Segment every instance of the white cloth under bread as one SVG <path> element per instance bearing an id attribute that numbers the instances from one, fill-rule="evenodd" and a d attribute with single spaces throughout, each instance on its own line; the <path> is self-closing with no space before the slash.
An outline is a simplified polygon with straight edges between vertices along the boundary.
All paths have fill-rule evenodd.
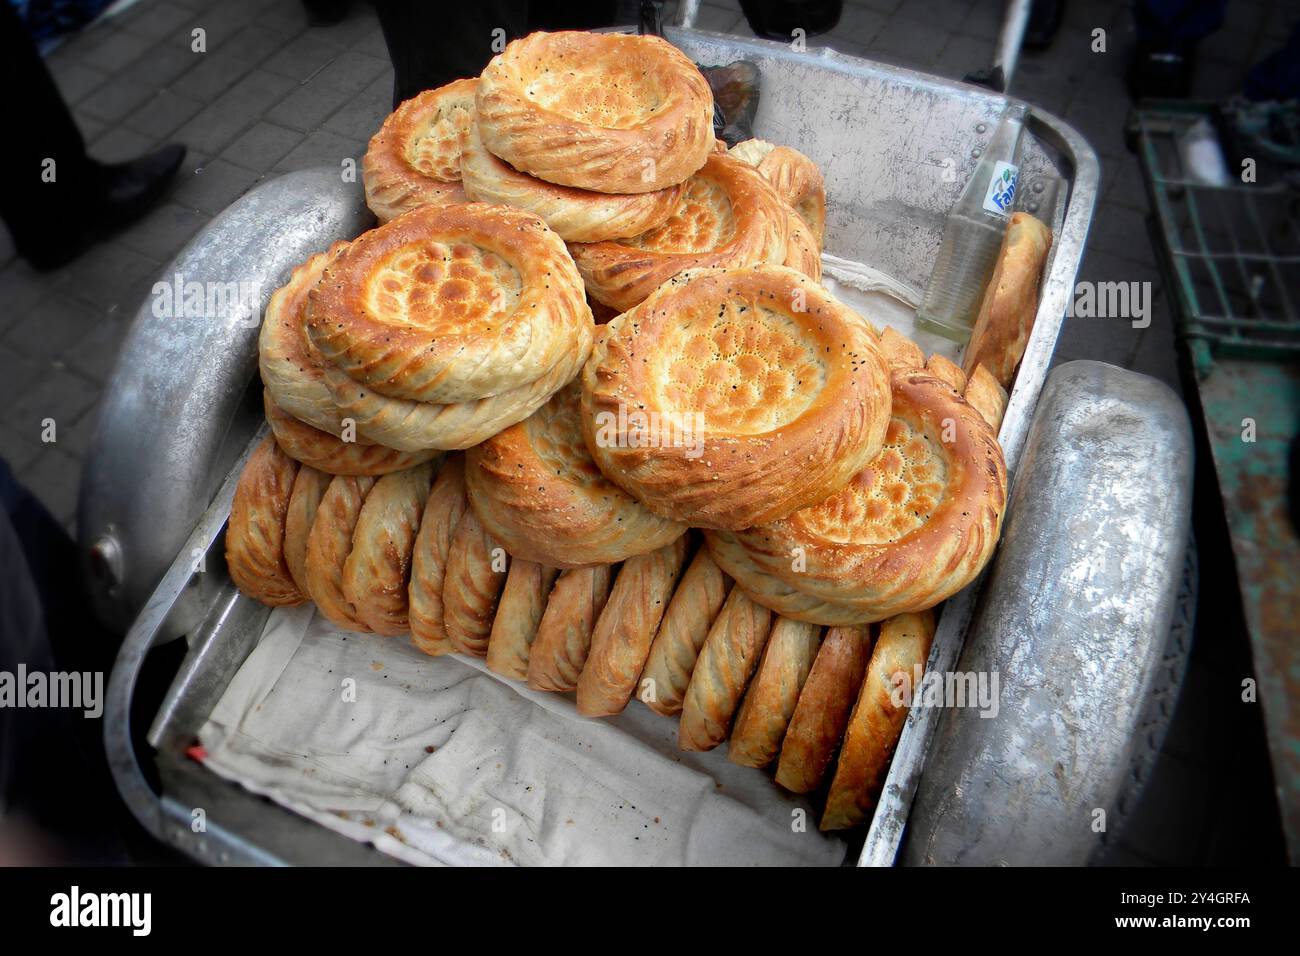
<path id="1" fill-rule="evenodd" d="M 818 833 L 814 808 L 778 789 L 768 774 L 729 763 L 725 749 L 690 755 L 676 749 L 677 720 L 658 716 L 636 702 L 613 720 L 577 716 L 571 695 L 546 694 L 492 676 L 480 661 L 423 655 L 403 639 L 344 633 L 307 606 L 274 610 L 259 644 L 241 668 L 201 732 L 208 768 L 338 831 L 408 862 L 421 864 L 630 865 L 839 865 L 846 854 L 844 841 Z M 355 703 L 344 702 L 344 680 L 355 679 Z"/>

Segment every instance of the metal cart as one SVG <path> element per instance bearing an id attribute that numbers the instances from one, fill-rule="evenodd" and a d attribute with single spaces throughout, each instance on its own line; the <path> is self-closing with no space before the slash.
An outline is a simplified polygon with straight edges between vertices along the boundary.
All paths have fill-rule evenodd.
<path id="1" fill-rule="evenodd" d="M 237 593 L 223 568 L 223 533 L 239 470 L 262 424 L 255 380 L 258 307 L 200 319 L 155 317 L 146 302 L 136 317 L 111 381 L 84 474 L 79 512 L 79 543 L 102 617 L 129 629 L 110 682 L 105 728 L 111 766 L 125 799 L 149 830 L 198 859 L 219 863 L 385 863 L 387 858 L 233 786 L 184 756 L 196 731 L 260 636 L 268 610 Z M 917 287 L 922 286 L 946 216 L 997 124 L 1007 99 L 990 91 L 819 49 L 798 52 L 783 44 L 669 28 L 666 36 L 701 65 L 750 60 L 761 70 L 762 94 L 754 129 L 760 137 L 796 145 L 822 166 L 829 198 L 827 252 L 875 267 Z M 336 169 L 293 173 L 258 188 L 217 218 L 177 256 L 165 275 L 226 282 L 233 268 L 263 289 L 261 306 L 297 262 L 336 239 L 356 235 L 370 224 L 358 184 L 341 183 Z M 1022 180 L 1027 195 L 1056 195 L 1055 205 L 1038 211 L 1055 232 L 1036 321 L 999 436 L 1013 474 L 1021 458 L 1084 247 L 1097 190 L 1098 164 L 1086 141 L 1060 119 L 1033 109 L 1023 145 Z M 860 863 L 889 866 L 897 854 L 937 717 L 917 708 L 908 719 L 880 804 L 865 840 Z M 946 603 L 929 664 L 934 672 L 952 669 L 968 633 L 979 582 Z M 190 807 L 206 807 L 207 831 L 192 832 Z M 151 696 L 144 688 L 151 683 L 166 690 Z"/>
<path id="2" fill-rule="evenodd" d="M 1188 358 L 1187 380 L 1201 410 L 1201 439 L 1212 460 L 1226 521 L 1253 658 L 1281 811 L 1292 861 L 1300 857 L 1300 717 L 1294 703 L 1300 678 L 1300 533 L 1287 501 L 1297 493 L 1300 434 L 1300 108 L 1296 105 L 1192 103 L 1152 104 L 1132 112 L 1128 132 L 1139 157 L 1150 202 L 1152 240 Z M 1186 144 L 1209 133 L 1224 157 L 1215 177 L 1190 164 Z"/>

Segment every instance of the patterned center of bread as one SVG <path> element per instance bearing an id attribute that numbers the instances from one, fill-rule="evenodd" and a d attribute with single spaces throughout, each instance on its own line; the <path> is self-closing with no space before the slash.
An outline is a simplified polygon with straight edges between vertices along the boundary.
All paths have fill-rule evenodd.
<path id="1" fill-rule="evenodd" d="M 624 244 L 645 250 L 666 253 L 689 253 L 710 251 L 730 242 L 735 232 L 735 220 L 731 201 L 725 187 L 714 179 L 698 174 L 689 179 L 686 191 L 673 215 L 662 225 L 631 239 L 621 240 Z"/>
<path id="2" fill-rule="evenodd" d="M 530 445 L 547 473 L 562 481 L 587 488 L 612 487 L 594 462 L 583 438 L 580 421 L 580 387 L 568 386 L 524 422 Z"/>
<path id="3" fill-rule="evenodd" d="M 458 182 L 461 178 L 460 168 L 461 138 L 472 122 L 472 100 L 456 100 L 444 105 L 420 127 L 407 144 L 406 159 L 411 166 L 425 176 L 440 182 Z"/>
<path id="4" fill-rule="evenodd" d="M 381 261 L 372 274 L 367 297 L 369 312 L 398 326 L 417 329 L 431 336 L 491 334 L 495 325 L 517 308 L 523 282 L 518 271 L 497 253 L 466 242 L 431 241 L 403 246 Z"/>
<path id="5" fill-rule="evenodd" d="M 637 58 L 602 58 L 596 62 L 582 62 L 576 54 L 568 53 L 534 64 L 524 71 L 527 79 L 522 91 L 528 99 L 547 110 L 572 120 L 605 129 L 629 129 L 643 124 L 659 109 L 661 97 L 656 85 L 651 81 Z"/>
<path id="6" fill-rule="evenodd" d="M 667 332 L 655 351 L 659 362 L 657 373 L 659 409 L 680 414 L 702 413 L 705 432 L 713 434 L 759 434 L 777 429 L 801 416 L 825 386 L 827 368 L 820 359 L 817 341 L 810 331 L 791 317 L 749 300 L 735 298 L 718 301 L 706 315 L 685 316 Z"/>
<path id="7" fill-rule="evenodd" d="M 799 512 L 799 520 L 808 532 L 835 544 L 873 545 L 891 544 L 923 526 L 947 497 L 950 472 L 940 435 L 931 434 L 924 420 L 909 408 L 896 407 L 887 430 L 883 451 L 841 491 L 822 503 Z"/>

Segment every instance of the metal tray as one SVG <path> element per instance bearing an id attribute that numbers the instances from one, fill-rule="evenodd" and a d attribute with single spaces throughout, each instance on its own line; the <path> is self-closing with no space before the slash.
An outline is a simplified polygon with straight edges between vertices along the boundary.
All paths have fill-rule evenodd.
<path id="1" fill-rule="evenodd" d="M 259 435 L 255 416 L 239 412 L 217 428 L 219 440 L 207 439 L 208 463 L 226 478 L 188 532 L 169 543 L 176 556 L 132 623 L 110 680 L 105 727 L 108 754 L 118 786 L 138 819 L 160 838 L 197 858 L 212 863 L 387 863 L 391 860 L 218 778 L 184 755 L 197 730 L 259 638 L 269 610 L 237 594 L 224 568 L 224 529 L 241 464 Z M 1006 106 L 1006 97 L 981 89 L 824 50 L 795 51 L 783 44 L 670 28 L 667 37 L 703 66 L 745 59 L 758 63 L 763 78 L 755 135 L 799 148 L 818 162 L 825 174 L 828 196 L 827 251 L 843 258 L 866 263 L 913 285 L 922 287 L 946 217 Z M 1054 116 L 1033 110 L 1022 148 L 1022 195 L 1043 205 L 1034 211 L 1053 226 L 1054 239 L 1035 324 L 999 435 L 1010 470 L 1014 472 L 1074 285 L 1096 197 L 1099 169 L 1094 153 L 1078 133 Z M 922 708 L 910 713 L 858 865 L 893 864 L 934 727 L 934 710 Z M 105 472 L 119 430 L 133 429 L 132 448 L 148 438 L 193 463 L 193 442 L 178 442 L 163 425 L 151 439 L 140 415 L 114 415 L 114 405 L 139 392 L 128 355 L 112 378 L 107 411 L 86 469 L 87 483 Z M 290 201 L 272 192 L 291 188 L 276 180 L 244 198 L 189 245 L 164 275 L 199 265 L 223 249 L 220 229 L 247 228 L 247 206 Z M 932 670 L 950 670 L 960 653 L 980 585 L 979 580 L 945 604 L 929 663 Z M 315 249 L 356 230 L 359 190 L 333 197 L 334 215 L 309 214 L 295 239 L 309 238 L 315 221 Z M 143 670 L 160 668 L 168 640 L 184 635 L 188 648 L 160 704 L 136 693 Z M 93 550 L 109 530 L 110 505 L 83 491 L 80 534 L 83 550 Z M 224 346 L 237 370 L 226 374 L 246 391 L 254 376 L 255 335 L 242 330 Z M 129 340 L 142 348 L 159 332 L 144 305 Z M 152 381 L 158 402 L 186 392 L 188 381 Z M 132 735 L 132 716 L 152 721 L 146 736 Z M 197 832 L 190 807 L 205 807 L 205 828 Z M 288 267 L 277 260 L 262 267 L 272 278 Z M 130 494 L 144 497 L 151 476 Z"/>

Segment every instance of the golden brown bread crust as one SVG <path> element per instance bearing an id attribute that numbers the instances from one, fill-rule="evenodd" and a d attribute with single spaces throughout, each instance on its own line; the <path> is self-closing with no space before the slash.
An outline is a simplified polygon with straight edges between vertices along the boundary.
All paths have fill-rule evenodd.
<path id="1" fill-rule="evenodd" d="M 826 196 L 824 179 L 819 169 L 811 159 L 793 148 L 781 146 L 759 139 L 752 139 L 738 143 L 729 150 L 730 155 L 756 167 L 783 200 L 795 210 L 801 220 L 808 226 L 819 253 L 824 244 L 824 232 Z"/>
<path id="2" fill-rule="evenodd" d="M 622 564 L 606 604 L 593 630 L 590 650 L 576 687 L 577 712 L 587 716 L 615 715 L 624 709 L 635 690 L 657 629 L 685 561 L 688 544 L 684 536 L 654 552 L 633 557 Z"/>
<path id="3" fill-rule="evenodd" d="M 581 423 L 581 385 L 577 380 L 559 392 L 532 416 L 466 451 L 466 481 L 470 501 L 484 527 L 515 557 L 561 569 L 619 561 L 657 549 L 685 534 L 686 526 L 655 514 L 610 481 L 600 472 L 584 441 Z"/>
<path id="4" fill-rule="evenodd" d="M 393 637 L 408 632 L 408 588 L 414 543 L 432 481 L 433 465 L 426 463 L 379 478 L 362 506 L 353 534 L 352 548 L 344 564 L 342 583 L 344 595 L 361 619 L 377 634 Z"/>
<path id="5" fill-rule="evenodd" d="M 774 621 L 760 662 L 735 719 L 728 746 L 729 760 L 740 765 L 758 768 L 767 766 L 778 754 L 803 686 L 810 672 L 821 641 L 821 626 L 779 617 Z"/>
<path id="6" fill-rule="evenodd" d="M 925 370 L 932 376 L 941 380 L 956 392 L 961 395 L 966 389 L 966 377 L 964 372 L 954 363 L 942 355 L 937 353 L 930 356 L 925 366 Z"/>
<path id="7" fill-rule="evenodd" d="M 565 692 L 575 689 L 589 652 L 593 630 L 608 598 L 615 569 L 611 564 L 563 570 L 552 589 L 530 650 L 527 678 L 529 686 L 537 690 Z"/>
<path id="8" fill-rule="evenodd" d="M 731 532 L 706 530 L 704 534 L 706 543 L 715 561 L 733 580 L 745 582 L 744 588 L 751 598 L 782 616 L 805 622 L 835 626 L 849 626 L 859 623 L 863 612 L 851 606 L 823 600 L 797 590 L 780 578 L 761 569 Z M 792 568 L 803 561 L 803 554 L 797 553 L 790 556 Z"/>
<path id="9" fill-rule="evenodd" d="M 385 120 L 380 129 L 370 141 L 362 163 L 364 187 L 367 205 L 382 224 L 420 206 L 460 203 L 468 201 L 460 183 L 460 139 L 463 131 L 472 119 L 478 79 L 461 79 L 432 90 L 422 92 L 400 104 Z"/>
<path id="10" fill-rule="evenodd" d="M 675 590 L 657 632 L 641 676 L 638 698 L 655 712 L 668 716 L 680 713 L 699 654 L 709 634 L 709 629 L 723 606 L 732 582 L 718 567 L 705 547 L 700 547 Z"/>
<path id="11" fill-rule="evenodd" d="M 259 333 L 259 367 L 263 383 L 277 405 L 290 415 L 307 424 L 336 436 L 342 432 L 341 414 L 323 377 L 323 359 L 311 343 L 306 331 L 305 312 L 308 293 L 319 281 L 328 263 L 349 245 L 346 241 L 338 241 L 325 252 L 314 255 L 293 270 L 288 281 L 270 296 Z M 367 443 L 364 435 L 359 435 L 360 443 Z"/>
<path id="12" fill-rule="evenodd" d="M 981 363 L 1006 390 L 1011 389 L 1016 369 L 1025 351 L 1037 312 L 1038 293 L 1043 267 L 1052 243 L 1052 231 L 1034 216 L 1016 211 L 1008 223 L 1000 252 L 963 357 L 963 366 L 968 376 Z"/>
<path id="13" fill-rule="evenodd" d="M 783 264 L 804 274 L 815 282 L 820 282 L 822 275 L 820 252 L 812 232 L 798 215 L 791 215 L 789 219 L 789 232 L 787 244 L 787 253 Z"/>
<path id="14" fill-rule="evenodd" d="M 977 409 L 993 431 L 998 434 L 1009 400 L 1007 393 L 982 364 L 976 366 L 974 372 L 969 376 L 963 396 L 967 402 Z"/>
<path id="15" fill-rule="evenodd" d="M 924 353 L 917 344 L 892 328 L 887 326 L 879 337 L 879 344 L 882 352 L 885 356 L 891 370 L 903 370 L 922 369 L 925 364 Z"/>
<path id="16" fill-rule="evenodd" d="M 411 579 L 408 591 L 408 618 L 413 643 L 420 650 L 433 656 L 449 653 L 455 650 L 445 631 L 442 598 L 444 575 L 454 533 L 464 511 L 468 508 L 463 479 L 463 458 L 454 454 L 446 460 L 433 483 L 420 523 L 412 556 Z"/>
<path id="17" fill-rule="evenodd" d="M 294 418 L 275 403 L 268 389 L 263 389 L 264 411 L 277 443 L 285 453 L 303 465 L 334 475 L 363 475 L 378 476 L 409 468 L 438 457 L 439 451 L 402 452 L 379 445 L 343 440 Z"/>
<path id="18" fill-rule="evenodd" d="M 526 680 L 528 673 L 530 650 L 547 603 L 548 596 L 560 570 L 517 558 L 512 561 L 491 629 L 486 660 L 487 667 L 498 675 L 518 680 Z"/>
<path id="19" fill-rule="evenodd" d="M 818 788 L 838 749 L 855 699 L 867 669 L 872 647 L 872 638 L 867 626 L 828 629 L 804 684 L 784 738 L 775 779 L 780 786 L 797 793 L 808 793 Z"/>
<path id="20" fill-rule="evenodd" d="M 408 451 L 419 451 L 428 449 L 463 450 L 486 440 L 500 431 L 526 418 L 577 375 L 590 352 L 593 330 L 585 326 L 579 330 L 564 358 L 537 380 L 524 386 L 472 402 L 439 404 L 389 398 L 374 392 L 333 367 L 325 368 L 325 377 L 342 414 L 354 420 L 359 432 L 388 447 Z"/>
<path id="21" fill-rule="evenodd" d="M 923 370 L 893 371 L 893 408 L 885 450 L 841 490 L 820 503 L 777 521 L 737 532 L 729 539 L 743 549 L 751 564 L 732 561 L 729 554 L 714 548 L 715 559 L 755 601 L 773 606 L 766 593 L 771 586 L 753 575 L 756 570 L 811 598 L 859 611 L 862 624 L 934 606 L 966 585 L 982 570 L 996 547 L 1006 503 L 1006 468 L 996 437 L 982 416 L 950 387 Z M 796 618 L 825 623 L 784 606 L 772 608 Z"/>
<path id="22" fill-rule="evenodd" d="M 570 244 L 570 251 L 591 297 L 624 312 L 641 302 L 663 283 L 687 269 L 730 268 L 785 261 L 790 211 L 754 167 L 717 152 L 688 183 L 686 192 L 670 218 L 658 228 L 628 240 Z"/>
<path id="23" fill-rule="evenodd" d="M 890 416 L 889 378 L 873 332 L 862 319 L 805 276 L 780 266 L 696 272 L 670 281 L 638 307 L 609 323 L 583 373 L 583 428 L 595 461 L 608 477 L 656 512 L 697 527 L 730 529 L 750 527 L 819 502 L 846 483 L 880 451 Z M 652 426 L 656 417 L 695 427 L 692 441 L 674 440 Z"/>
<path id="24" fill-rule="evenodd" d="M 753 602 L 738 589 L 733 589 L 711 627 L 688 686 L 679 725 L 679 748 L 688 751 L 704 751 L 712 749 L 726 739 L 735 712 L 768 638 L 772 616 L 769 610 Z"/>
<path id="25" fill-rule="evenodd" d="M 333 476 L 307 466 L 301 466 L 295 477 L 286 515 L 283 548 L 284 558 L 292 577 L 302 595 L 308 595 L 306 568 L 308 540 L 318 507 Z"/>
<path id="26" fill-rule="evenodd" d="M 375 484 L 374 477 L 335 476 L 329 484 L 318 508 L 309 534 L 305 570 L 308 594 L 322 614 L 333 623 L 348 630 L 370 632 L 369 626 L 363 622 L 343 591 L 343 571 L 346 560 L 351 551 L 353 534 L 365 499 Z"/>
<path id="27" fill-rule="evenodd" d="M 595 242 L 636 236 L 658 227 L 669 218 L 687 189 L 684 182 L 657 191 L 634 194 L 611 194 L 559 185 L 523 173 L 491 154 L 482 143 L 476 125 L 471 125 L 464 135 L 461 162 L 463 186 L 468 196 L 475 201 L 506 204 L 526 210 L 542 218 L 553 231 L 567 242 Z"/>
<path id="28" fill-rule="evenodd" d="M 682 182 L 698 169 L 714 146 L 712 93 L 705 79 L 688 57 L 658 37 L 570 31 L 553 33 L 538 32 L 510 43 L 483 71 L 476 99 L 477 115 L 486 148 L 517 169 L 553 183 L 609 193 L 647 193 Z"/>
<path id="29" fill-rule="evenodd" d="M 472 402 L 531 385 L 566 356 L 583 330 L 594 331 L 581 280 L 562 242 L 537 216 L 508 206 L 470 203 L 443 207 L 423 207 L 360 236 L 328 264 L 318 284 L 307 294 L 307 331 L 323 358 L 360 384 L 386 397 L 431 404 Z"/>
<path id="30" fill-rule="evenodd" d="M 299 465 L 281 451 L 269 434 L 250 455 L 237 484 L 226 531 L 225 556 L 231 578 L 242 593 L 266 605 L 282 606 L 302 603 L 304 599 L 285 560 L 283 549 L 286 517 Z"/>
<path id="31" fill-rule="evenodd" d="M 927 611 L 891 618 L 883 623 L 848 724 L 820 826 L 823 831 L 851 827 L 869 820 L 882 788 L 892 755 L 910 708 L 911 695 L 919 690 L 916 679 L 926 665 L 935 630 L 934 613 Z"/>
<path id="32" fill-rule="evenodd" d="M 444 577 L 442 597 L 444 626 L 448 637 L 457 652 L 482 657 L 486 655 L 493 621 L 508 571 L 509 556 L 501 546 L 490 537 L 479 522 L 472 509 L 466 509 L 458 523 L 450 545 Z"/>
<path id="33" fill-rule="evenodd" d="M 826 195 L 823 176 L 817 166 L 805 155 L 789 147 L 777 146 L 766 154 L 758 164 L 758 170 L 773 187 L 777 194 L 789 204 L 809 228 L 819 252 L 824 243 Z"/>

